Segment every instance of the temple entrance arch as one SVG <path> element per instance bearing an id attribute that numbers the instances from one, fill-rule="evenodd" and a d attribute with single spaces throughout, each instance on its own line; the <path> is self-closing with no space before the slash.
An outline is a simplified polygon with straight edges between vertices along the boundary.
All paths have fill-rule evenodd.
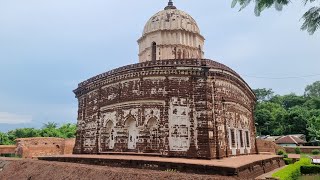
<path id="1" fill-rule="evenodd" d="M 159 145 L 158 138 L 159 140 L 158 135 L 158 125 L 157 118 L 155 117 L 151 118 L 150 118 L 147 124 L 147 128 L 148 128 L 150 134 L 150 138 L 148 142 L 148 147 L 153 151 L 158 150 Z"/>
<path id="2" fill-rule="evenodd" d="M 136 125 L 136 122 L 134 118 L 132 117 L 130 117 L 127 119 L 125 124 L 128 130 L 128 149 L 131 150 L 136 149 L 136 144 L 137 140 L 138 132 Z"/>
<path id="3" fill-rule="evenodd" d="M 114 129 L 114 123 L 112 121 L 108 121 L 106 127 L 108 135 L 107 143 L 108 147 L 108 149 L 114 149 L 115 141 L 114 132 L 115 134 Z"/>

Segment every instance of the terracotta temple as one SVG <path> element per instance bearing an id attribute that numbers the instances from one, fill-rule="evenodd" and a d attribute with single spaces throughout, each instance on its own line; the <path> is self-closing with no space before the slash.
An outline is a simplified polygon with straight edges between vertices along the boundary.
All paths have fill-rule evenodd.
<path id="1" fill-rule="evenodd" d="M 257 153 L 255 141 L 255 125 L 253 113 L 256 100 L 254 93 L 248 85 L 235 71 L 220 63 L 204 58 L 203 50 L 205 38 L 200 34 L 200 30 L 195 20 L 189 14 L 177 9 L 170 0 L 165 9 L 152 16 L 145 26 L 142 36 L 138 39 L 139 49 L 139 63 L 117 68 L 98 75 L 80 83 L 74 92 L 78 101 L 78 127 L 74 154 L 101 154 L 111 152 L 118 152 L 155 153 L 163 156 L 211 159 Z"/>

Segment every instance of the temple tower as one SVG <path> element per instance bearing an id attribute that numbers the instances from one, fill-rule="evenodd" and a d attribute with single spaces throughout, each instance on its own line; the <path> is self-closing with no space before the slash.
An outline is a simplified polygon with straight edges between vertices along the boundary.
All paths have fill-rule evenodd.
<path id="1" fill-rule="evenodd" d="M 164 9 L 164 10 L 157 13 L 149 19 L 144 28 L 142 36 L 138 41 L 139 47 L 139 62 L 154 61 L 158 60 L 173 59 L 190 59 L 203 58 L 204 53 L 203 49 L 205 38 L 200 34 L 200 30 L 195 20 L 188 14 L 178 9 L 174 6 L 172 1 L 170 0 L 168 4 Z"/>

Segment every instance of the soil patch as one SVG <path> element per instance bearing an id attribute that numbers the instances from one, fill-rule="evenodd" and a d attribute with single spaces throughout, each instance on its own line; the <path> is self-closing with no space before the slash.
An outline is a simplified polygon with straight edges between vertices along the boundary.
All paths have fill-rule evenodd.
<path id="1" fill-rule="evenodd" d="M 72 180 L 98 180 L 102 179 L 125 180 L 129 179 L 132 180 L 138 179 L 145 180 L 149 180 L 153 179 L 160 180 L 165 180 L 169 179 L 178 180 L 185 179 L 189 180 L 194 179 L 198 180 L 207 179 L 222 179 L 231 180 L 236 178 L 222 176 L 208 175 L 189 174 L 185 173 L 173 172 L 159 171 L 143 169 L 122 168 L 101 166 L 88 165 L 68 163 L 58 162 L 51 162 L 36 160 L 16 160 L 0 159 L 3 162 L 7 162 L 0 172 L 0 179 L 3 180 L 61 180 L 65 179 Z"/>

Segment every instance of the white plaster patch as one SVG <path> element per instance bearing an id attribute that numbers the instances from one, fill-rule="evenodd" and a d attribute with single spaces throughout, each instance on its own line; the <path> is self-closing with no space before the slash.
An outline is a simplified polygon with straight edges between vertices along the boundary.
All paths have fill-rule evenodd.
<path id="1" fill-rule="evenodd" d="M 144 115 L 146 120 L 145 125 L 149 119 L 150 120 L 152 118 L 156 118 L 158 121 L 160 118 L 160 109 L 156 108 L 146 108 L 144 112 Z"/>
<path id="2" fill-rule="evenodd" d="M 116 118 L 117 120 L 116 116 L 116 112 L 115 111 L 113 112 L 102 113 L 103 125 L 103 127 L 106 127 L 106 123 L 108 123 L 108 121 L 112 121 L 115 125 L 116 123 Z"/>
<path id="3" fill-rule="evenodd" d="M 169 80 L 180 81 L 189 81 L 189 77 L 170 77 L 172 76 L 168 77 Z"/>
<path id="4" fill-rule="evenodd" d="M 114 100 L 117 96 L 117 94 L 113 94 L 115 93 L 108 95 L 108 98 L 107 98 L 109 101 Z"/>
<path id="5" fill-rule="evenodd" d="M 144 77 L 143 80 L 149 80 L 158 81 L 156 80 L 161 81 L 162 81 L 166 79 L 166 77 L 162 76 L 155 76 L 153 77 Z"/>
<path id="6" fill-rule="evenodd" d="M 120 103 L 110 105 L 102 107 L 99 109 L 102 111 L 111 109 L 120 108 L 128 107 L 133 106 L 150 105 L 159 105 L 163 106 L 165 105 L 165 101 L 157 100 L 142 100 L 140 101 L 131 101 Z"/>
<path id="7" fill-rule="evenodd" d="M 123 114 L 125 118 L 129 118 L 127 117 L 132 116 L 136 119 L 134 120 L 137 120 L 139 116 L 138 112 L 140 111 L 136 108 L 130 108 L 132 109 L 127 109 L 123 110 L 123 113 L 125 114 Z"/>
<path id="8" fill-rule="evenodd" d="M 90 122 L 86 123 L 86 128 L 84 128 L 88 130 L 92 129 L 96 129 L 97 127 L 97 123 L 95 122 Z"/>
<path id="9" fill-rule="evenodd" d="M 178 98 L 172 98 L 172 100 L 170 104 L 169 115 L 169 142 L 170 150 L 173 151 L 186 151 L 189 149 L 190 145 L 190 118 L 189 116 L 190 108 L 186 106 L 183 106 L 173 105 L 173 102 Z"/>

